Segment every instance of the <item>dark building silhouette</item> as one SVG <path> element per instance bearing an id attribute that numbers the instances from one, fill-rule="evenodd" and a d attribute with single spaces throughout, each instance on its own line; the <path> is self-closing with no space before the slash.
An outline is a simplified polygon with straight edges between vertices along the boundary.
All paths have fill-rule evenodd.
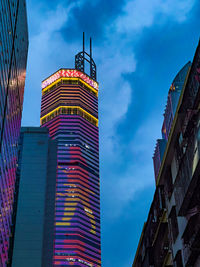
<path id="1" fill-rule="evenodd" d="M 25 0 L 18 0 L 8 1 L 2 0 L 0 3 L 0 80 L 0 266 L 5 267 L 8 262 L 8 258 L 10 239 L 12 236 L 12 218 L 14 197 L 16 174 L 16 170 L 18 147 L 18 142 L 20 131 L 23 100 L 24 88 L 26 69 L 28 42 L 26 7 Z"/>
<path id="2" fill-rule="evenodd" d="M 154 167 L 156 166 L 155 176 L 156 180 L 156 189 L 147 220 L 144 225 L 133 265 L 133 267 L 173 267 L 200 267 L 200 165 L 200 91 L 200 44 L 199 42 L 191 67 L 186 65 L 179 73 L 177 77 L 182 77 L 182 81 L 180 85 L 182 88 L 177 100 L 173 98 L 175 105 L 171 105 L 171 112 L 169 106 L 169 95 L 164 117 L 164 121 L 162 130 L 163 138 L 166 142 L 163 153 L 163 146 L 161 150 L 158 142 L 154 155 Z M 176 91 L 176 86 L 174 82 L 169 90 Z M 158 153 L 159 149 L 162 153 Z"/>
<path id="3" fill-rule="evenodd" d="M 17 211 L 15 223 L 14 239 L 13 248 L 12 267 L 34 267 L 38 266 L 45 267 L 49 267 L 53 266 L 53 253 L 54 231 L 54 216 L 55 198 L 57 161 L 57 141 L 50 139 L 48 129 L 37 127 L 23 127 L 21 131 L 19 147 L 19 157 L 17 175 L 17 179 L 18 187 L 16 199 L 16 209 Z"/>

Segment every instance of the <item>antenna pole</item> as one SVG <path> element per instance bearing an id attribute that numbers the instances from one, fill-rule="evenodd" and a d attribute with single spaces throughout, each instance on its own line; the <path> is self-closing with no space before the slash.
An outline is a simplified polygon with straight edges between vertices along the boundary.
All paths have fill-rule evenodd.
<path id="1" fill-rule="evenodd" d="M 90 56 L 92 59 L 92 38 L 90 36 Z"/>
<path id="2" fill-rule="evenodd" d="M 85 68 L 84 56 L 85 58 L 85 34 L 83 31 L 83 58 L 82 60 L 83 72 Z"/>
<path id="3" fill-rule="evenodd" d="M 90 54 L 85 51 L 85 32 L 83 32 L 83 39 L 82 44 L 83 46 L 82 51 L 75 55 L 75 69 L 82 71 L 84 74 L 85 72 L 85 61 L 90 70 L 90 76 L 88 72 L 88 74 L 86 74 L 92 78 L 92 79 L 96 80 L 96 65 L 93 59 L 92 58 L 92 39 L 90 36 Z"/>
<path id="4" fill-rule="evenodd" d="M 90 36 L 90 76 L 92 76 L 92 39 Z"/>
<path id="5" fill-rule="evenodd" d="M 83 54 L 85 51 L 85 33 L 83 31 Z"/>

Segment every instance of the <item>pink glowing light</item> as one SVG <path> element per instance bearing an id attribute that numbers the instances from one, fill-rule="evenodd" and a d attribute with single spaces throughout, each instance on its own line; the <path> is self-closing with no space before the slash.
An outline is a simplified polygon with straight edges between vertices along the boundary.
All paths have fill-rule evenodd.
<path id="1" fill-rule="evenodd" d="M 42 89 L 43 89 L 60 78 L 79 78 L 81 79 L 94 88 L 98 90 L 98 83 L 82 72 L 77 70 L 69 69 L 61 69 L 51 76 L 42 82 Z"/>

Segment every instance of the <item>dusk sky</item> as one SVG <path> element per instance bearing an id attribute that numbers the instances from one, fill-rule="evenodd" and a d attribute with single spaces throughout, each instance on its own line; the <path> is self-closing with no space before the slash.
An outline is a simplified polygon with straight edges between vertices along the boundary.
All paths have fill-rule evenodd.
<path id="1" fill-rule="evenodd" d="M 29 33 L 29 51 L 22 126 L 39 126 L 41 94 L 41 81 L 62 67 L 67 68 L 74 68 L 74 55 L 82 49 L 82 31 L 86 33 L 86 46 L 89 52 L 89 37 L 93 37 L 93 57 L 97 66 L 97 79 L 99 83 L 99 107 L 101 206 L 102 252 L 102 267 L 131 267 L 144 222 L 146 220 L 153 195 L 155 186 L 152 158 L 156 141 L 161 135 L 161 128 L 168 90 L 174 78 L 183 65 L 193 58 L 200 35 L 200 0 L 194 0 L 48 0 L 27 0 L 27 6 Z"/>

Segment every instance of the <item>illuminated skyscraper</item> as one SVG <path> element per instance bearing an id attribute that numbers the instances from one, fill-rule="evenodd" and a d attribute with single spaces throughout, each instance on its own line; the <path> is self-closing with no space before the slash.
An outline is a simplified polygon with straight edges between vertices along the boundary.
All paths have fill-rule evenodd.
<path id="1" fill-rule="evenodd" d="M 1 16 L 0 23 L 0 266 L 3 267 L 8 265 L 8 252 L 12 235 L 12 219 L 14 196 L 16 176 L 16 170 L 18 147 L 17 149 L 20 130 L 23 99 L 27 57 L 28 43 L 26 8 L 25 0 L 18 0 L 8 1 L 2 0 L 0 3 Z"/>
<path id="2" fill-rule="evenodd" d="M 99 182 L 99 143 L 98 120 L 98 84 L 96 81 L 96 66 L 92 58 L 91 39 L 90 42 L 90 54 L 85 52 L 84 43 L 83 37 L 83 51 L 77 54 L 75 58 L 75 69 L 61 69 L 42 82 L 41 126 L 49 128 L 50 137 L 57 140 L 58 144 L 57 155 L 57 173 L 56 194 L 55 217 L 54 258 L 54 266 L 101 266 L 100 227 L 100 205 Z M 85 63 L 88 63 L 90 67 L 90 75 L 85 74 Z"/>

